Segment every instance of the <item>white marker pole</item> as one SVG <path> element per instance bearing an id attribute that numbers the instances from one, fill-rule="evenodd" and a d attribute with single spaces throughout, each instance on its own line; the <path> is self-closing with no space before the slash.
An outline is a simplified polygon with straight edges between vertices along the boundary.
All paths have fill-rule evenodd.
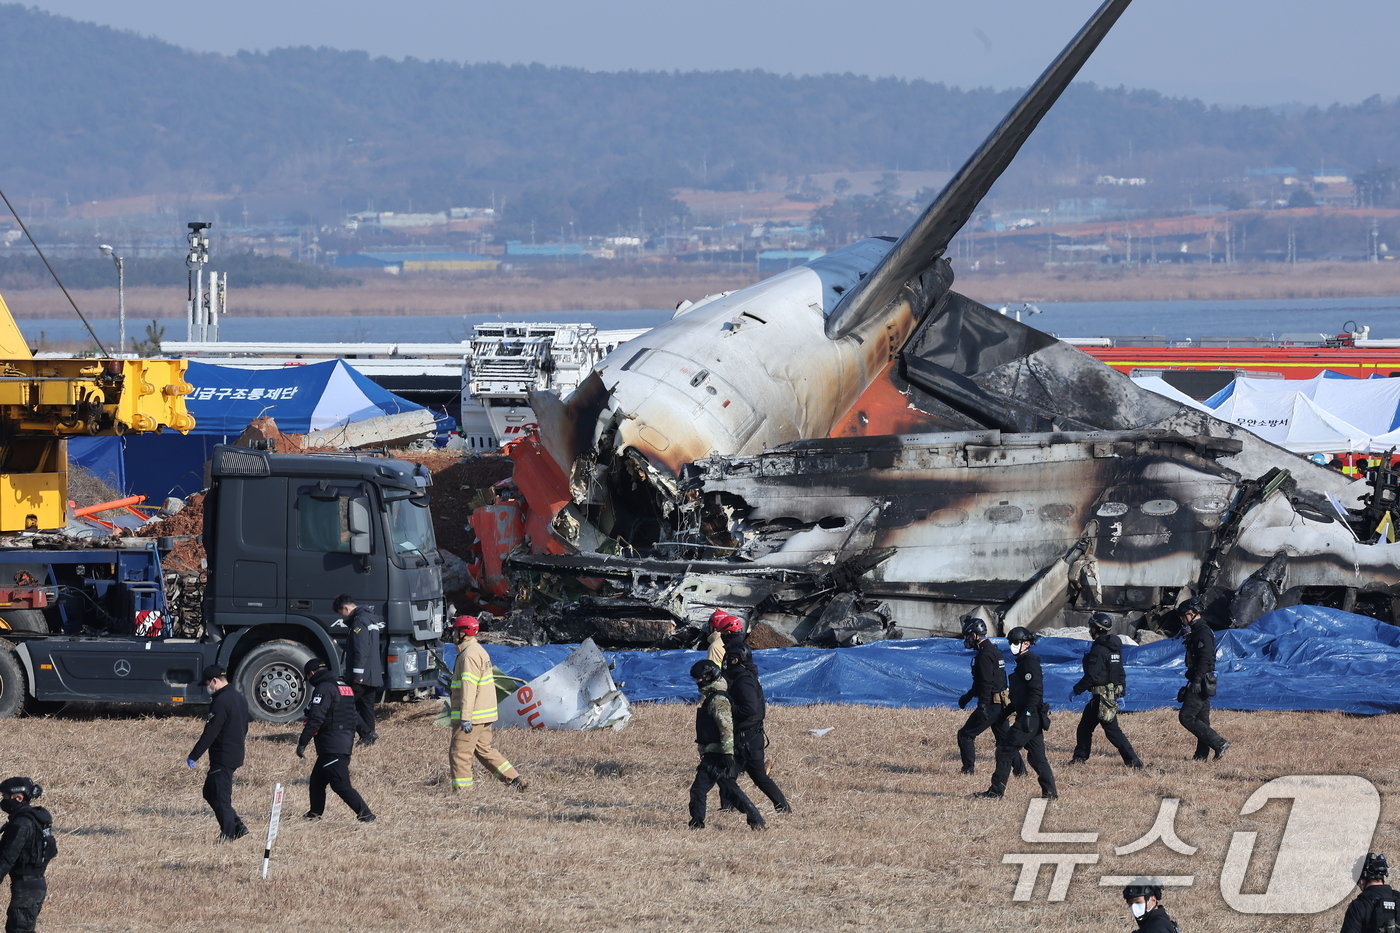
<path id="1" fill-rule="evenodd" d="M 268 876 L 272 846 L 277 836 L 283 799 L 283 786 L 280 782 L 275 785 L 268 832 L 264 853 L 261 876 L 265 880 Z"/>

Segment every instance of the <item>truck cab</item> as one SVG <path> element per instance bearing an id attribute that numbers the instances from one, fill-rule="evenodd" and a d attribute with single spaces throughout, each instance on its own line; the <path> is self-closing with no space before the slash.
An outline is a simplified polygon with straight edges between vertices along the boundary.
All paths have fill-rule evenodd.
<path id="1" fill-rule="evenodd" d="M 332 607 L 340 593 L 382 613 L 387 687 L 390 696 L 407 694 L 436 682 L 435 651 L 443 626 L 442 563 L 433 532 L 427 490 L 432 478 L 425 467 L 368 453 L 279 454 L 223 445 L 214 449 L 205 504 L 204 539 L 210 569 L 203 607 L 206 629 L 221 641 L 218 655 L 260 719 L 298 716 L 308 697 L 300 666 L 314 654 L 341 666 L 348 629 Z"/>

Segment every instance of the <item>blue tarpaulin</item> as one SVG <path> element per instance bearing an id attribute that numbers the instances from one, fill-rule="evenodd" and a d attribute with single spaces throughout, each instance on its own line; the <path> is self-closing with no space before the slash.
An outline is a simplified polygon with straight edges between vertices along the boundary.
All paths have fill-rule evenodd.
<path id="1" fill-rule="evenodd" d="M 1275 610 L 1244 629 L 1216 633 L 1219 689 L 1214 708 L 1242 710 L 1332 710 L 1360 714 L 1400 712 L 1400 628 L 1366 617 L 1319 607 L 1303 606 Z M 788 648 L 754 653 L 768 703 L 793 705 L 831 703 L 897 707 L 950 707 L 969 686 L 972 655 L 958 639 L 895 640 L 842 649 Z M 687 673 L 702 651 L 607 651 L 614 679 L 632 702 L 694 700 L 697 692 Z M 1127 711 L 1171 707 L 1184 681 L 1184 649 L 1179 639 L 1166 639 L 1141 646 L 1124 646 L 1128 691 L 1120 706 Z M 1044 665 L 1046 701 L 1057 710 L 1081 709 L 1087 696 L 1071 697 L 1071 689 L 1082 673 L 1081 660 L 1090 643 L 1081 639 L 1046 637 L 1034 646 Z M 566 658 L 574 646 L 513 647 L 490 646 L 494 664 L 505 673 L 528 681 Z M 1015 666 L 1003 639 L 994 639 L 1007 657 L 1008 672 Z"/>

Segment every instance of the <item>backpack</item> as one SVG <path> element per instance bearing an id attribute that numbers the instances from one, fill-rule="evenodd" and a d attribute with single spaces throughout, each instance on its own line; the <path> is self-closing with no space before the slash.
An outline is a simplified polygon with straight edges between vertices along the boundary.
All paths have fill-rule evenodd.
<path id="1" fill-rule="evenodd" d="M 31 813 L 24 814 L 33 824 L 35 831 L 31 838 L 31 848 L 27 867 L 35 868 L 42 872 L 58 853 L 58 848 L 53 834 L 51 825 L 45 825 L 35 816 Z"/>
<path id="2" fill-rule="evenodd" d="M 1371 912 L 1368 930 L 1372 933 L 1400 933 L 1400 922 L 1397 918 L 1397 897 L 1392 893 L 1389 897 L 1384 897 L 1375 901 Z"/>

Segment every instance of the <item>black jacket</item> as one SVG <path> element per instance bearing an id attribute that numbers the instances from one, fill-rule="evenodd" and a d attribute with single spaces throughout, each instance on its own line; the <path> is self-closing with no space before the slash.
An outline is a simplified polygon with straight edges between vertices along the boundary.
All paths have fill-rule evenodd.
<path id="1" fill-rule="evenodd" d="M 1138 933 L 1179 933 L 1179 929 L 1169 916 L 1164 908 L 1159 906 L 1146 913 L 1143 917 L 1137 920 L 1138 928 Z"/>
<path id="2" fill-rule="evenodd" d="M 15 880 L 43 876 L 43 866 L 33 859 L 36 848 L 35 835 L 52 826 L 52 817 L 45 808 L 26 805 L 10 815 L 9 820 L 0 831 L 0 877 L 8 875 Z"/>
<path id="3" fill-rule="evenodd" d="M 384 659 L 381 638 L 385 623 L 375 610 L 368 606 L 358 606 L 346 620 L 350 631 L 345 653 L 345 666 L 344 677 L 347 682 L 381 688 L 384 684 Z"/>
<path id="4" fill-rule="evenodd" d="M 1186 637 L 1186 679 L 1189 683 L 1201 679 L 1204 675 L 1215 671 L 1215 638 L 1212 629 L 1203 619 L 1198 619 L 1192 627 Z"/>
<path id="5" fill-rule="evenodd" d="M 246 698 L 230 685 L 226 685 L 213 695 L 204 730 L 193 749 L 187 757 L 197 761 L 207 750 L 211 767 L 222 767 L 235 768 L 242 766 L 245 756 L 245 741 L 249 723 L 249 715 Z"/>
<path id="6" fill-rule="evenodd" d="M 1043 677 L 1040 659 L 1029 649 L 1016 659 L 1016 667 L 1010 679 L 1011 710 L 1015 715 L 1015 724 L 1026 731 L 1041 732 L 1040 707 L 1043 702 Z"/>
<path id="7" fill-rule="evenodd" d="M 1340 933 L 1370 933 L 1379 927 L 1373 920 L 1373 914 L 1387 902 L 1392 905 L 1389 912 L 1394 913 L 1398 906 L 1396 892 L 1386 884 L 1367 886 L 1348 907 Z"/>
<path id="8" fill-rule="evenodd" d="M 1114 684 L 1120 687 L 1125 687 L 1125 673 L 1122 662 L 1122 643 L 1119 637 L 1110 632 L 1095 638 L 1089 651 L 1084 655 L 1082 663 L 1084 674 L 1075 687 L 1077 691 L 1093 687 Z"/>
<path id="9" fill-rule="evenodd" d="M 731 701 L 734 729 L 740 733 L 762 727 L 766 713 L 766 702 L 756 669 L 752 664 L 745 665 L 726 665 L 724 671 L 728 686 L 728 693 Z"/>
<path id="10" fill-rule="evenodd" d="M 994 695 L 1007 689 L 1008 684 L 1004 656 L 994 643 L 989 639 L 984 639 L 978 647 L 971 666 L 972 682 L 970 692 L 982 706 L 990 704 Z"/>
<path id="11" fill-rule="evenodd" d="M 308 745 L 314 739 L 317 755 L 349 755 L 352 750 L 358 718 L 353 689 L 324 668 L 312 675 L 313 694 L 307 706 L 303 729 L 299 738 L 299 745 Z"/>

